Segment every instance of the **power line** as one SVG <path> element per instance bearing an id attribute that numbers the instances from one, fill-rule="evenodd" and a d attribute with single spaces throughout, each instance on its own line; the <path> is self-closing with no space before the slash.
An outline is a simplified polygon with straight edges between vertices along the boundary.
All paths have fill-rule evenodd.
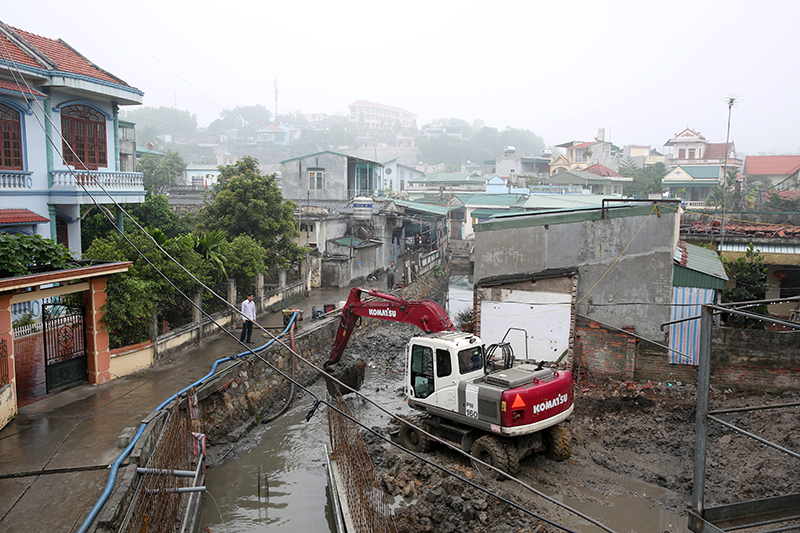
<path id="1" fill-rule="evenodd" d="M 199 305 L 172 282 L 130 239 L 116 224 L 107 210 L 100 209 L 126 242 L 145 260 L 145 262 L 182 297 L 218 328 L 243 346 L 248 352 L 291 383 L 309 393 L 315 400 L 314 405 L 306 417 L 308 421 L 319 405 L 325 405 L 353 421 L 365 429 L 377 435 L 378 434 L 364 424 L 344 413 L 328 402 L 321 400 L 308 388 L 276 367 L 238 339 L 229 331 L 217 322 Z M 512 506 L 527 514 L 565 531 L 572 531 L 533 512 L 463 477 L 457 473 L 420 456 L 392 442 L 382 435 L 377 436 L 404 450 L 427 463 Z M 133 220 L 136 226 L 156 244 L 157 248 L 189 275 L 202 287 L 234 309 L 236 308 L 204 284 L 163 249 L 109 193 L 101 183 L 94 179 L 101 189 L 123 213 Z M 595 520 L 538 491 L 515 477 L 505 474 L 512 480 L 536 494 L 588 520 L 606 531 L 614 532 Z M 259 325 L 259 327 L 299 359 L 335 382 L 349 389 L 346 385 L 294 351 L 281 339 Z M 497 468 L 469 455 L 463 450 L 415 425 L 414 428 L 465 456 L 475 460 L 495 471 L 502 472 Z M 14 68 L 12 74 L 19 89 L 27 104 L 32 107 L 26 96 L 16 75 L 17 74 L 28 89 L 32 89 L 24 78 L 4 44 L 0 41 Z M 352 391 L 362 398 L 378 408 L 386 414 L 402 423 L 408 423 L 395 414 L 390 412 L 359 391 Z M 73 169 L 68 167 L 69 171 L 97 207 L 101 206 L 95 197 L 77 177 Z M 92 177 L 93 173 L 85 164 L 67 141 L 61 137 L 63 143 Z M 37 116 L 37 122 L 58 155 L 63 156 Z M 52 118 L 48 116 L 43 107 L 37 102 L 39 108 L 46 119 L 52 124 Z M 85 531 L 91 523 L 89 519 L 89 523 L 85 522 L 79 531 Z"/>

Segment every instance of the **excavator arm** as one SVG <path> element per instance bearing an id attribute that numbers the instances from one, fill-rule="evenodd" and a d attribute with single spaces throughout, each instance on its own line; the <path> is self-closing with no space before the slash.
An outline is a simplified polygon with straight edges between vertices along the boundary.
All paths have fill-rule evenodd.
<path id="1" fill-rule="evenodd" d="M 332 349 L 331 355 L 325 366 L 334 364 L 338 361 L 346 347 L 356 323 L 359 317 L 370 317 L 416 325 L 426 333 L 457 330 L 444 309 L 435 302 L 424 300 L 406 300 L 393 295 L 377 291 L 360 288 L 353 288 L 347 301 L 342 310 L 341 320 Z M 361 300 L 363 293 L 374 299 L 365 301 Z"/>

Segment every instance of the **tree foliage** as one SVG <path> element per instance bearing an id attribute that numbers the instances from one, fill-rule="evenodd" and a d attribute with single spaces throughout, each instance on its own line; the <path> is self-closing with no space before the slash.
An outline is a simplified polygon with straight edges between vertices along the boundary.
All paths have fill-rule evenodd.
<path id="1" fill-rule="evenodd" d="M 744 256 L 740 257 L 733 261 L 728 260 L 723 257 L 723 261 L 728 277 L 736 283 L 733 287 L 726 289 L 722 292 L 722 301 L 726 303 L 763 300 L 770 287 L 767 275 L 767 267 L 764 263 L 764 258 L 754 247 L 751 242 Z M 751 327 L 762 329 L 763 323 L 754 319 L 748 319 L 735 315 L 731 315 L 728 321 L 729 325 L 740 327 Z M 759 306 L 746 309 L 750 312 L 764 315 L 768 315 L 767 306 Z"/>
<path id="2" fill-rule="evenodd" d="M 713 186 L 705 203 L 709 206 L 721 208 L 727 210 L 737 209 L 741 204 L 742 199 L 741 192 L 736 190 L 737 177 L 739 172 L 738 168 L 728 171 L 724 184 Z"/>
<path id="3" fill-rule="evenodd" d="M 631 159 L 625 159 L 620 166 L 620 174 L 626 177 L 633 177 L 633 182 L 626 182 L 623 186 L 623 194 L 634 197 L 645 197 L 650 193 L 660 193 L 664 191 L 664 187 L 662 183 L 663 178 L 668 172 L 666 166 L 661 162 L 639 169 Z"/>
<path id="4" fill-rule="evenodd" d="M 146 154 L 141 157 L 137 167 L 139 171 L 143 173 L 143 181 L 144 187 L 148 192 L 156 194 L 165 194 L 170 187 L 175 185 L 180 181 L 187 166 L 184 160 L 176 151 L 169 150 L 162 156 L 151 154 Z"/>
<path id="5" fill-rule="evenodd" d="M 260 172 L 257 160 L 251 157 L 245 157 L 236 164 L 220 167 L 221 173 L 215 186 L 209 194 L 208 201 L 199 214 L 199 228 L 207 230 L 222 230 L 229 238 L 248 234 L 267 251 L 267 267 L 280 266 L 285 269 L 299 260 L 305 255 L 305 249 L 296 246 L 292 239 L 297 236 L 296 221 L 293 214 L 296 205 L 292 202 L 283 199 L 274 175 L 265 175 Z"/>
<path id="6" fill-rule="evenodd" d="M 59 270 L 71 267 L 74 261 L 70 251 L 62 245 L 38 235 L 12 234 L 0 233 L 0 278 L 20 276 L 28 274 L 37 267 L 47 267 L 52 270 Z"/>
<path id="7" fill-rule="evenodd" d="M 165 106 L 157 107 L 142 106 L 135 109 L 121 111 L 120 116 L 125 119 L 136 123 L 137 140 L 140 145 L 144 145 L 149 142 L 158 143 L 158 136 L 164 134 L 170 134 L 174 136 L 188 135 L 197 132 L 197 116 L 188 111 Z"/>
<path id="8" fill-rule="evenodd" d="M 138 221 L 141 226 L 157 228 L 164 233 L 166 238 L 173 238 L 179 235 L 189 233 L 190 229 L 186 222 L 169 208 L 168 199 L 165 195 L 157 194 L 148 194 L 143 204 L 127 204 L 123 205 L 124 210 Z M 105 237 L 117 231 L 113 221 L 115 217 L 111 212 L 108 216 L 102 211 L 106 208 L 91 206 L 83 211 L 84 219 L 81 226 L 82 249 L 87 250 L 96 238 Z M 132 231 L 136 226 L 127 220 L 124 225 L 126 232 Z M 85 213 L 91 209 L 90 214 Z"/>
<path id="9" fill-rule="evenodd" d="M 471 127 L 466 121 L 458 119 L 437 120 L 434 125 L 441 125 L 445 124 L 461 126 L 462 136 L 442 135 L 431 137 L 417 136 L 417 145 L 419 149 L 419 159 L 425 163 L 453 165 L 459 168 L 468 161 L 479 162 L 495 157 L 503 152 L 504 146 L 515 146 L 517 154 L 529 154 L 538 155 L 545 147 L 544 139 L 529 130 L 508 127 L 502 131 L 483 125 L 483 121 L 476 120 Z"/>

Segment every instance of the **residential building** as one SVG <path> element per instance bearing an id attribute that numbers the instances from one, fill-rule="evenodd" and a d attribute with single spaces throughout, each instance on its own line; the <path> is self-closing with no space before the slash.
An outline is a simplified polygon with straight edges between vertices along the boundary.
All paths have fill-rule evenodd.
<path id="1" fill-rule="evenodd" d="M 464 210 L 464 222 L 462 231 L 461 240 L 473 238 L 474 230 L 474 226 L 483 221 L 488 220 L 497 214 L 515 211 L 521 212 L 526 201 L 526 195 L 520 194 L 497 194 L 478 193 L 474 194 L 461 194 L 457 195 L 457 199 L 463 204 Z"/>
<path id="2" fill-rule="evenodd" d="M 36 233 L 69 247 L 79 257 L 81 253 L 81 205 L 143 203 L 145 195 L 141 173 L 134 172 L 136 148 L 132 123 L 118 120 L 119 106 L 142 104 L 143 92 L 94 64 L 63 41 L 47 38 L 0 23 L 0 43 L 5 51 L 0 59 L 0 121 L 4 135 L 0 156 L 0 209 L 14 211 L 0 227 L 0 232 Z M 117 222 L 121 225 L 124 219 L 118 211 Z"/>
<path id="3" fill-rule="evenodd" d="M 605 132 L 604 128 L 599 128 L 597 136 L 594 141 L 572 141 L 558 145 L 557 148 L 564 149 L 565 153 L 556 155 L 550 159 L 550 176 L 564 171 L 583 170 L 594 164 L 599 163 L 614 170 L 618 170 L 619 164 L 620 149 L 605 139 Z"/>
<path id="4" fill-rule="evenodd" d="M 291 143 L 290 130 L 288 127 L 283 127 L 272 124 L 269 124 L 256 130 L 256 142 L 264 142 L 273 144 L 279 146 L 287 146 Z"/>
<path id="5" fill-rule="evenodd" d="M 582 187 L 591 194 L 598 195 L 622 195 L 624 184 L 628 182 L 632 182 L 633 178 L 623 176 L 617 172 L 603 165 L 596 164 L 583 170 L 562 171 L 553 175 L 545 181 L 544 185 L 551 186 L 555 185 L 578 186 Z"/>
<path id="6" fill-rule="evenodd" d="M 513 147 L 507 147 L 503 155 L 497 157 L 496 159 L 484 161 L 484 173 L 491 176 L 496 175 L 503 177 L 513 178 L 518 186 L 525 186 L 528 178 L 547 178 L 550 174 L 550 157 L 540 157 L 517 155 Z"/>
<path id="7" fill-rule="evenodd" d="M 743 174 L 747 179 L 748 183 L 761 182 L 761 189 L 773 188 L 778 189 L 787 189 L 791 187 L 796 187 L 795 181 L 800 177 L 800 155 L 780 155 L 778 156 L 747 156 L 745 160 Z"/>
<path id="8" fill-rule="evenodd" d="M 403 130 L 416 128 L 416 115 L 404 109 L 368 101 L 359 100 L 349 105 L 349 121 L 358 127 L 360 133 L 370 135 L 397 135 Z"/>
<path id="9" fill-rule="evenodd" d="M 281 180 L 283 196 L 288 199 L 297 200 L 349 200 L 358 196 L 379 196 L 383 175 L 383 164 L 331 151 L 324 151 L 281 161 Z"/>
<path id="10" fill-rule="evenodd" d="M 490 179 L 475 173 L 429 173 L 409 181 L 409 192 L 435 191 L 452 193 L 484 191 L 486 183 Z"/>
<path id="11" fill-rule="evenodd" d="M 400 156 L 383 162 L 384 173 L 383 174 L 383 181 L 381 189 L 385 191 L 391 190 L 396 193 L 407 190 L 410 181 L 419 179 L 425 176 L 424 172 L 418 170 L 412 167 L 400 164 Z"/>
<path id="12" fill-rule="evenodd" d="M 622 154 L 622 161 L 631 161 L 639 168 L 644 168 L 659 163 L 666 164 L 667 160 L 666 156 L 653 149 L 648 145 L 627 145 L 623 147 Z"/>
<path id="13" fill-rule="evenodd" d="M 687 166 L 674 167 L 662 180 L 662 185 L 668 188 L 671 196 L 679 197 L 683 199 L 688 207 L 699 207 L 705 205 L 705 201 L 709 196 L 713 187 L 721 184 L 723 168 L 715 165 L 699 166 Z M 681 192 L 682 188 L 686 192 Z"/>
<path id="14" fill-rule="evenodd" d="M 704 136 L 690 128 L 686 128 L 664 144 L 668 165 L 672 167 L 681 166 L 702 166 L 706 165 L 719 166 L 727 166 L 728 170 L 742 169 L 743 163 L 741 159 L 736 157 L 734 141 L 729 142 L 726 148 L 726 143 L 709 143 Z"/>

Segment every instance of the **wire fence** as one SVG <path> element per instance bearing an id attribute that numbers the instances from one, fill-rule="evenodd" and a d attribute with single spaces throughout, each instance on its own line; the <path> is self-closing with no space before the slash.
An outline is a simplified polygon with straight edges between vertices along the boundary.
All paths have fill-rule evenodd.
<path id="1" fill-rule="evenodd" d="M 341 414 L 333 409 L 328 409 L 329 428 L 332 450 L 331 457 L 336 463 L 341 483 L 336 485 L 341 486 L 348 511 L 356 533 L 396 533 L 396 529 L 392 518 L 392 514 L 374 470 L 373 465 L 357 424 L 343 415 L 352 416 L 347 404 L 337 390 L 336 397 L 330 400 L 345 414 Z"/>
<path id="2" fill-rule="evenodd" d="M 186 420 L 181 414 L 176 402 L 175 407 L 168 413 L 168 417 L 154 450 L 145 467 L 162 473 L 153 473 L 140 476 L 140 483 L 131 505 L 127 525 L 122 531 L 129 533 L 137 533 L 173 531 L 181 525 L 181 513 L 189 495 L 185 493 L 179 493 L 177 489 L 187 487 L 190 483 L 192 478 L 173 476 L 174 470 L 188 470 L 190 466 L 189 447 L 187 443 L 187 435 Z"/>

